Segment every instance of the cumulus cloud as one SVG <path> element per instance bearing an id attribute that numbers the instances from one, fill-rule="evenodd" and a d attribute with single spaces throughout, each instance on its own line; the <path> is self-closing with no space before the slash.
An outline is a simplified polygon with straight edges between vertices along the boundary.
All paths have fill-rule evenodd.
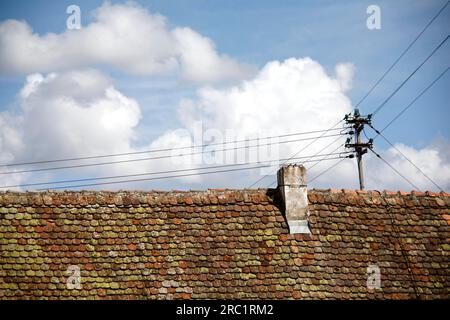
<path id="1" fill-rule="evenodd" d="M 202 87 L 194 98 L 182 100 L 178 108 L 178 116 L 181 126 L 175 130 L 168 130 L 156 139 L 147 144 L 137 140 L 136 132 L 141 118 L 141 112 L 138 102 L 116 90 L 111 79 L 98 71 L 89 70 L 29 75 L 19 95 L 20 110 L 0 113 L 0 161 L 6 163 L 116 153 L 172 148 L 173 158 L 88 168 L 72 173 L 48 172 L 45 176 L 27 175 L 12 175 L 1 179 L 2 185 L 36 181 L 108 175 L 118 175 L 192 168 L 211 165 L 261 161 L 290 157 L 308 144 L 312 140 L 281 144 L 276 148 L 254 153 L 243 153 L 242 149 L 214 153 L 179 156 L 180 152 L 176 147 L 310 131 L 329 128 L 353 109 L 345 93 L 351 83 L 353 68 L 350 64 L 341 64 L 331 75 L 317 62 L 309 58 L 293 58 L 283 61 L 273 61 L 268 63 L 251 79 L 226 88 Z M 144 184 L 110 185 L 107 189 L 161 187 L 173 189 L 174 185 L 188 187 L 246 187 L 268 172 L 255 170 L 226 174 L 190 176 L 172 180 Z M 395 145 L 434 180 L 446 190 L 450 188 L 450 144 L 443 140 L 419 149 L 400 144 Z M 409 185 L 377 158 L 369 154 L 365 158 L 367 188 L 378 189 L 412 189 Z M 313 182 L 310 187 L 334 187 L 357 188 L 357 182 L 355 160 L 345 160 L 342 164 Z M 377 151 L 422 190 L 437 189 L 400 155 L 393 148 Z M 314 155 L 337 137 L 331 137 L 319 140 L 296 156 Z M 314 163 L 307 163 L 309 180 L 337 161 L 323 161 L 314 167 Z M 345 137 L 321 152 L 328 153 L 344 142 Z M 267 186 L 276 178 L 272 175 L 257 185 L 263 187 Z M 232 148 L 237 145 L 218 145 L 217 149 Z M 141 156 L 126 156 L 119 160 L 137 158 Z M 183 151 L 187 154 L 200 149 L 188 149 Z M 300 138 L 313 137 L 319 134 L 309 134 Z M 156 153 L 151 155 L 167 155 L 167 153 Z M 260 140 L 263 145 L 268 140 Z M 136 144 L 144 146 L 137 149 Z"/>
<path id="2" fill-rule="evenodd" d="M 319 63 L 309 58 L 298 59 L 292 58 L 282 62 L 273 61 L 264 66 L 254 78 L 239 85 L 224 89 L 210 88 L 203 88 L 198 91 L 197 98 L 182 101 L 178 111 L 180 120 L 193 136 L 196 129 L 195 124 L 201 122 L 203 131 L 216 130 L 223 134 L 217 136 L 219 141 L 245 137 L 260 137 L 290 133 L 327 129 L 342 119 L 343 115 L 352 111 L 351 102 L 344 93 L 350 89 L 354 68 L 352 64 L 345 63 L 336 65 L 334 75 L 329 75 Z M 450 187 L 450 159 L 448 155 L 450 148 L 448 141 L 442 141 L 438 144 L 433 144 L 421 149 L 417 149 L 400 144 L 396 146 L 422 170 L 447 191 Z M 402 189 L 411 190 L 411 186 L 376 157 L 368 154 L 365 159 L 367 187 L 374 189 Z M 356 189 L 358 185 L 356 164 L 354 159 L 349 159 L 314 181 L 311 186 L 329 188 L 330 186 Z M 436 187 L 394 149 L 378 150 L 381 155 L 407 177 L 411 179 L 417 187 L 423 190 L 436 190 Z M 235 175 L 208 176 L 208 183 L 212 185 L 229 186 L 248 186 L 268 172 L 264 170 Z M 310 141 L 282 144 L 271 157 L 257 155 L 256 160 L 273 159 L 275 154 L 281 159 L 291 157 L 308 144 Z M 317 165 L 313 162 L 305 164 L 308 169 L 308 176 L 311 180 L 339 160 L 324 161 Z M 306 156 L 316 154 L 336 138 L 320 139 L 297 155 Z M 330 153 L 346 139 L 342 138 L 320 153 Z M 160 137 L 158 141 L 162 143 L 166 136 L 173 144 L 175 140 L 173 131 Z M 259 185 L 265 187 L 276 179 L 273 175 L 262 180 Z M 222 153 L 222 159 L 231 159 L 226 153 Z M 319 134 L 312 134 L 301 137 L 311 137 Z M 225 138 L 225 132 L 231 133 Z"/>
<path id="3" fill-rule="evenodd" d="M 394 191 L 399 190 L 409 191 L 414 189 L 435 191 L 450 190 L 450 159 L 446 154 L 450 149 L 450 145 L 449 141 L 443 141 L 438 144 L 432 143 L 422 148 L 415 148 L 401 144 L 395 144 L 395 147 L 405 155 L 431 179 L 439 186 L 439 188 L 422 174 L 419 170 L 401 155 L 395 148 L 391 147 L 385 150 L 375 147 L 377 153 L 412 183 L 415 187 L 395 172 L 385 163 L 370 152 L 364 156 L 365 180 L 366 189 L 383 190 L 385 189 Z M 324 188 L 328 188 L 331 186 L 342 188 L 357 189 L 359 185 L 357 171 L 356 161 L 352 159 L 343 162 L 316 180 L 314 185 Z M 320 170 L 325 170 L 334 162 L 320 165 Z"/>
<path id="4" fill-rule="evenodd" d="M 40 74 L 35 74 L 28 77 L 26 84 L 21 92 L 21 104 L 23 113 L 20 119 L 22 142 L 26 144 L 26 152 L 34 155 L 38 158 L 44 158 L 50 155 L 56 158 L 69 154 L 92 154 L 110 151 L 128 150 L 134 137 L 133 129 L 138 123 L 141 116 L 137 102 L 123 95 L 113 87 L 109 79 L 97 71 L 89 70 L 85 71 L 73 71 L 61 74 L 52 73 L 44 77 Z"/>
<path id="5" fill-rule="evenodd" d="M 342 90 L 345 91 L 351 89 L 352 85 L 352 81 L 354 73 L 354 65 L 350 63 L 341 63 L 336 65 L 335 70 L 336 75 L 337 79 L 339 82 Z"/>
<path id="6" fill-rule="evenodd" d="M 395 144 L 395 148 L 392 147 L 382 153 L 383 158 L 414 184 L 419 190 L 430 190 L 441 191 L 433 183 L 446 190 L 450 190 L 450 159 L 448 155 L 450 149 L 450 145 L 449 141 L 443 140 L 418 149 L 400 143 Z M 369 174 L 369 184 L 374 188 L 381 186 L 386 189 L 395 190 L 399 189 L 410 190 L 414 188 L 409 183 L 399 176 L 384 163 L 372 155 L 368 164 L 370 169 Z M 421 170 L 419 170 L 403 156 L 404 155 Z M 419 171 L 421 171 L 434 181 L 432 182 Z M 373 174 L 382 172 L 385 174 Z"/>
<path id="7" fill-rule="evenodd" d="M 138 123 L 141 116 L 139 107 L 136 101 L 125 96 L 115 89 L 110 79 L 94 69 L 83 71 L 73 71 L 60 74 L 52 73 L 47 75 L 35 74 L 28 76 L 26 82 L 19 95 L 20 103 L 20 110 L 16 110 L 14 115 L 4 112 L 0 113 L 0 142 L 0 152 L 2 163 L 13 163 L 47 159 L 57 159 L 69 156 L 82 156 L 88 154 L 101 154 L 107 152 L 125 152 L 131 149 L 131 144 L 135 137 L 134 129 Z M 2 185 L 14 183 L 17 175 L 10 175 L 2 178 Z"/>
<path id="8" fill-rule="evenodd" d="M 222 129 L 233 129 L 237 132 L 249 134 L 253 133 L 276 132 L 280 133 L 316 130 L 330 127 L 346 113 L 351 111 L 351 101 L 346 97 L 340 85 L 341 80 L 328 75 L 319 63 L 309 58 L 299 59 L 292 58 L 282 62 L 275 61 L 268 63 L 251 81 L 245 81 L 240 85 L 225 89 L 203 88 L 198 91 L 198 98 L 194 101 L 185 100 L 179 109 L 180 118 L 187 127 L 195 120 L 201 120 L 205 126 Z"/>
<path id="9" fill-rule="evenodd" d="M 37 72 L 43 73 L 102 65 L 111 66 L 129 73 L 150 76 L 180 72 L 183 80 L 198 82 L 212 82 L 237 79 L 248 76 L 252 73 L 253 69 L 247 65 L 239 63 L 227 56 L 218 53 L 212 41 L 189 28 L 169 28 L 165 17 L 158 14 L 151 14 L 143 8 L 133 3 L 113 5 L 107 2 L 93 12 L 94 21 L 82 29 L 76 30 L 68 30 L 59 34 L 50 33 L 42 36 L 36 34 L 25 21 L 9 20 L 0 23 L 0 74 L 25 74 Z"/>
<path id="10" fill-rule="evenodd" d="M 5 172 L 27 170 L 29 166 L 2 167 L 5 164 L 9 164 L 47 160 L 124 153 L 134 153 L 162 147 L 156 139 L 150 146 L 137 139 L 137 127 L 142 117 L 139 104 L 133 99 L 124 95 L 114 87 L 113 80 L 97 70 L 88 69 L 43 75 L 39 73 L 29 75 L 18 95 L 18 110 L 0 112 L 0 172 Z M 182 160 L 186 157 L 176 157 L 173 162 L 163 159 L 152 161 L 125 162 L 102 166 L 83 167 L 76 169 L 14 174 L 0 174 L 0 187 L 33 182 L 40 182 L 112 175 L 121 175 L 188 168 L 191 163 Z M 156 156 L 167 155 L 167 153 L 142 154 L 46 164 L 31 167 L 32 169 L 128 160 Z M 173 142 L 184 146 L 190 143 L 190 139 L 184 139 L 178 133 L 174 142 L 166 138 L 165 146 Z M 193 178 L 188 181 L 195 181 L 199 179 Z M 134 147 L 138 143 L 143 147 Z"/>
<path id="11" fill-rule="evenodd" d="M 298 59 L 292 58 L 282 62 L 273 61 L 265 65 L 252 80 L 244 81 L 239 85 L 220 89 L 210 87 L 199 89 L 196 99 L 184 100 L 180 105 L 178 112 L 180 121 L 194 136 L 195 124 L 201 123 L 203 131 L 219 131 L 215 137 L 218 142 L 225 140 L 239 140 L 246 137 L 262 137 L 300 132 L 304 132 L 330 128 L 342 118 L 344 114 L 351 111 L 351 104 L 342 87 L 342 82 L 349 83 L 352 72 L 345 68 L 352 69 L 350 64 L 340 66 L 340 73 L 335 75 L 329 75 L 319 63 L 309 58 Z M 267 160 L 278 158 L 288 158 L 307 145 L 311 140 L 280 145 L 279 149 L 269 150 L 262 156 L 258 154 L 254 156 L 252 161 Z M 244 179 L 238 179 L 234 177 L 229 180 L 222 175 L 219 179 L 208 175 L 208 181 L 213 181 L 217 183 L 231 183 L 243 186 L 250 181 L 258 179 L 260 173 L 252 172 L 249 178 L 246 174 Z M 334 137 L 319 140 L 304 151 L 299 156 L 312 155 L 331 142 Z M 231 151 L 221 154 L 223 159 L 232 159 Z M 301 138 L 314 137 L 319 134 L 310 134 Z M 173 142 L 173 131 L 167 134 Z M 269 184 L 271 179 L 266 179 L 263 183 Z M 164 142 L 164 136 L 159 139 Z M 268 141 L 260 141 L 264 144 Z"/>
<path id="12" fill-rule="evenodd" d="M 11 115 L 6 112 L 2 112 L 0 115 L 0 164 L 5 164 L 14 162 L 16 156 L 24 151 L 25 145 L 22 140 L 22 137 L 19 133 L 16 126 L 19 124 L 21 118 Z M 30 175 L 23 173 L 21 174 L 17 174 L 5 176 L 0 176 L 0 187 L 8 184 L 13 185 L 19 184 L 26 180 Z M 5 171 L 9 168 L 3 167 L 1 171 Z"/>
<path id="13" fill-rule="evenodd" d="M 289 59 L 283 62 L 274 61 L 269 63 L 251 80 L 243 82 L 239 85 L 221 89 L 206 87 L 199 90 L 196 99 L 182 101 L 178 111 L 181 128 L 168 131 L 150 144 L 147 149 L 170 148 L 251 137 L 259 137 L 328 128 L 352 109 L 350 102 L 343 92 L 338 78 L 327 74 L 320 64 L 308 58 L 302 59 Z M 21 110 L 9 122 L 16 138 L 18 146 L 3 148 L 2 153 L 14 155 L 7 160 L 16 162 L 40 159 L 139 151 L 132 147 L 140 117 L 140 110 L 138 104 L 115 89 L 108 77 L 95 70 L 30 75 L 20 93 Z M 213 159 L 208 155 L 177 157 L 168 161 L 104 167 L 105 173 L 122 173 L 185 168 L 210 164 L 265 160 L 290 156 L 307 142 L 301 142 L 294 144 L 286 144 L 279 150 L 272 150 L 256 157 L 239 157 L 242 152 L 217 153 Z M 218 183 L 232 182 L 220 175 L 207 177 Z M 320 142 L 310 147 L 306 153 L 311 154 L 325 145 Z M 187 177 L 184 181 L 191 183 L 205 181 L 204 177 Z M 200 122 L 202 132 L 199 137 L 196 131 Z M 219 149 L 233 146 L 218 146 Z"/>
<path id="14" fill-rule="evenodd" d="M 183 69 L 183 77 L 187 80 L 191 80 L 199 82 L 217 82 L 223 79 L 231 79 L 242 78 L 252 73 L 252 68 L 239 63 L 225 55 L 218 55 L 213 42 L 209 39 L 203 36 L 189 28 L 177 28 L 172 31 L 177 44 L 177 48 L 179 55 L 179 59 Z"/>

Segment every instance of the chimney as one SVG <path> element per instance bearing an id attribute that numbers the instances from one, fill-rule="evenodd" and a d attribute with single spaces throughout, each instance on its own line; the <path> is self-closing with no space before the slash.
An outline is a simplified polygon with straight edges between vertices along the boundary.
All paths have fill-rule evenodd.
<path id="1" fill-rule="evenodd" d="M 278 180 L 278 189 L 281 194 L 285 215 L 289 228 L 289 232 L 292 234 L 300 233 L 309 234 L 310 230 L 308 224 L 308 217 L 309 215 L 306 180 L 306 170 L 304 166 L 295 164 L 283 166 L 278 170 L 277 176 Z"/>

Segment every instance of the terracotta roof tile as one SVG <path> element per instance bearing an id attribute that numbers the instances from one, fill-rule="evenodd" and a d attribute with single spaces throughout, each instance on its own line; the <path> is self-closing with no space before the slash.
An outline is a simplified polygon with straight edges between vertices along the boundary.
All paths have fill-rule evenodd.
<path id="1" fill-rule="evenodd" d="M 433 193 L 345 190 L 308 190 L 310 234 L 289 234 L 276 189 L 243 190 L 210 189 L 206 191 L 98 192 L 84 191 L 80 192 L 0 193 L 0 299 L 32 299 L 36 298 L 65 299 L 87 298 L 100 299 L 198 299 L 206 298 L 317 299 L 405 299 L 416 298 L 417 291 L 421 298 L 449 298 L 450 279 L 448 256 L 450 249 L 450 195 Z M 367 288 L 367 267 L 377 265 L 381 272 L 381 289 Z M 68 289 L 67 282 L 74 267 L 79 268 L 81 283 L 80 289 Z"/>

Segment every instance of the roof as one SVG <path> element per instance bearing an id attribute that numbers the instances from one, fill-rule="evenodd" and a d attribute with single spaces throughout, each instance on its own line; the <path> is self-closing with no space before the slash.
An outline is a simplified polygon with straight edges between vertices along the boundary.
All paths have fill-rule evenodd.
<path id="1" fill-rule="evenodd" d="M 227 190 L 152 192 L 83 192 L 0 193 L 0 299 L 68 299 L 79 298 L 102 299 L 193 299 L 205 298 L 308 299 L 348 299 L 363 298 L 414 299 L 449 298 L 450 280 L 449 266 L 450 194 L 346 191 L 338 190 L 308 190 L 310 234 L 289 234 L 276 189 L 254 190 Z M 368 287 L 368 266 L 379 267 L 381 278 L 381 288 Z M 67 283 L 78 267 L 82 287 L 69 290 Z"/>

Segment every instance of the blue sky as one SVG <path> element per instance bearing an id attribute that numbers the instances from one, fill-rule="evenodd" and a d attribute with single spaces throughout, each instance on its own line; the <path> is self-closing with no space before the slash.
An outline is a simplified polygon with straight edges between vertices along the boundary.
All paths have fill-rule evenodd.
<path id="1" fill-rule="evenodd" d="M 352 86 L 346 94 L 354 105 L 385 70 L 390 65 L 444 3 L 444 1 L 270 1 L 193 1 L 180 1 L 136 1 L 152 14 L 158 13 L 166 17 L 169 28 L 186 26 L 213 41 L 218 52 L 228 55 L 240 63 L 251 65 L 258 71 L 267 63 L 274 60 L 281 61 L 292 57 L 297 58 L 309 57 L 321 64 L 330 75 L 337 63 L 351 63 L 354 67 Z M 180 122 L 176 115 L 181 100 L 195 98 L 200 86 L 196 84 L 181 82 L 171 75 L 151 77 L 129 74 L 110 66 L 94 66 L 114 79 L 115 88 L 128 97 L 132 97 L 139 103 L 143 116 L 137 129 L 138 139 L 132 143 L 139 145 L 146 145 L 166 131 L 180 127 Z M 385 133 L 394 143 L 401 143 L 417 149 L 423 148 L 437 139 L 450 139 L 450 131 L 448 121 L 450 113 L 448 107 L 450 78 L 447 74 Z M 84 27 L 93 21 L 92 10 L 102 5 L 103 1 L 45 1 L 5 0 L 0 3 L 0 22 L 9 19 L 22 20 L 32 27 L 34 32 L 42 36 L 48 33 L 63 33 L 66 29 L 66 7 L 71 4 L 79 5 L 82 13 L 81 22 Z M 448 7 L 381 84 L 360 107 L 363 114 L 374 110 L 390 93 L 430 52 L 448 33 L 450 25 L 450 10 Z M 439 50 L 374 119 L 374 126 L 381 128 L 441 72 L 449 65 L 450 49 L 448 42 Z M 17 106 L 17 94 L 24 85 L 26 74 L 1 74 L 0 79 L 0 110 L 8 110 L 14 113 Z M 369 30 L 366 26 L 366 8 L 373 3 L 381 8 L 381 30 Z M 381 150 L 387 150 L 389 146 L 380 139 L 375 146 Z"/>

